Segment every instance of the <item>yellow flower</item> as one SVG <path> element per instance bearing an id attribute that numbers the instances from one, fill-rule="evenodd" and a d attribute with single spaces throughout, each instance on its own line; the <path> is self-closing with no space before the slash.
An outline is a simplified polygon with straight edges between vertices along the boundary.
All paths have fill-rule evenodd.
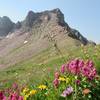
<path id="1" fill-rule="evenodd" d="M 37 90 L 31 90 L 29 94 L 32 95 L 36 94 Z"/>
<path id="2" fill-rule="evenodd" d="M 65 81 L 67 80 L 63 77 L 59 77 L 59 79 L 57 80 L 61 81 Z"/>
<path id="3" fill-rule="evenodd" d="M 42 90 L 47 89 L 47 86 L 45 85 L 40 85 L 38 88 Z"/>
<path id="4" fill-rule="evenodd" d="M 24 88 L 23 91 L 24 95 L 25 94 L 29 91 L 29 88 Z"/>
<path id="5" fill-rule="evenodd" d="M 29 96 L 29 94 L 27 94 L 24 96 L 24 100 L 28 100 L 27 99 Z"/>
<path id="6" fill-rule="evenodd" d="M 66 83 L 69 83 L 70 79 L 68 78 L 66 78 Z"/>

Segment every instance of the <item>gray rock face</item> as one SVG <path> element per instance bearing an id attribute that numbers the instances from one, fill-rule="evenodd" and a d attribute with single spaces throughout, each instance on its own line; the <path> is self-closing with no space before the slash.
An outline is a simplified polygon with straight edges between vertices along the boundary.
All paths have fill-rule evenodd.
<path id="1" fill-rule="evenodd" d="M 82 44 L 86 45 L 89 41 L 83 36 L 82 36 L 80 32 L 75 29 L 71 29 L 68 35 L 71 37 L 81 41 L 82 43 Z"/>
<path id="2" fill-rule="evenodd" d="M 33 23 L 36 19 L 37 17 L 37 13 L 36 15 L 33 11 L 29 11 L 28 14 L 25 19 L 22 23 L 23 26 L 26 27 L 32 27 Z"/>
<path id="3" fill-rule="evenodd" d="M 5 17 L 0 17 L 0 36 L 5 36 L 10 32 L 11 32 L 12 29 L 14 24 L 8 17 L 4 16 Z"/>
<path id="4" fill-rule="evenodd" d="M 17 29 L 21 28 L 21 22 L 18 21 L 15 25 L 15 29 Z"/>
<path id="5" fill-rule="evenodd" d="M 37 27 L 41 27 L 41 25 L 44 26 L 43 29 L 49 22 L 49 27 L 50 25 L 55 27 L 53 27 L 55 30 L 56 26 L 61 26 L 61 28 L 65 30 L 69 37 L 70 36 L 72 38 L 73 38 L 80 41 L 81 43 L 85 45 L 89 43 L 89 42 L 85 37 L 81 35 L 81 33 L 74 29 L 70 28 L 68 24 L 66 23 L 64 19 L 64 14 L 59 10 L 61 9 L 56 8 L 58 9 L 56 9 L 49 11 L 48 10 L 43 12 L 36 13 L 32 11 L 29 11 L 24 21 L 19 22 L 19 20 L 16 24 L 12 22 L 9 18 L 5 16 L 1 18 L 0 16 L 0 36 L 4 36 L 8 35 L 9 32 L 12 33 L 12 31 L 15 31 L 21 28 L 22 31 L 23 29 L 23 33 L 25 32 L 29 32 L 29 31 L 33 29 L 31 28 Z M 57 31 L 53 32 L 56 33 L 56 32 Z M 58 28 L 57 30 L 59 30 Z M 49 29 L 48 30 L 49 32 Z"/>

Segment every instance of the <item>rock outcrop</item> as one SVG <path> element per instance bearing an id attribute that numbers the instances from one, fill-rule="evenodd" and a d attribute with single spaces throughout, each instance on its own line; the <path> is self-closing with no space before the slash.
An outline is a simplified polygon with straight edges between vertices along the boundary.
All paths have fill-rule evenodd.
<path id="1" fill-rule="evenodd" d="M 65 29 L 66 32 L 64 33 L 68 34 L 68 36 L 74 39 L 78 40 L 83 44 L 85 45 L 89 43 L 89 42 L 80 32 L 75 29 L 70 28 L 68 24 L 66 23 L 64 19 L 64 14 L 60 11 L 61 10 L 57 8 L 57 9 L 52 10 L 50 11 L 46 11 L 38 13 L 32 12 L 34 11 L 29 11 L 24 21 L 19 22 L 19 21 L 16 23 L 12 22 L 8 17 L 4 16 L 5 17 L 0 17 L 0 37 L 5 36 L 6 36 L 10 33 L 11 35 L 11 33 L 16 31 L 17 29 L 17 32 L 19 28 L 20 29 L 24 32 L 28 32 L 32 30 L 32 28 L 37 27 L 37 26 L 40 27 L 44 25 L 48 25 L 48 22 L 50 26 L 55 25 L 54 29 L 56 27 L 56 25 L 58 25 Z M 94 44 L 96 43 L 91 42 Z M 55 30 L 54 34 L 56 32 Z M 49 28 L 48 31 L 49 33 Z"/>
<path id="2" fill-rule="evenodd" d="M 8 17 L 4 16 L 5 17 L 0 17 L 0 36 L 4 36 L 8 35 L 8 33 L 12 31 L 14 24 Z"/>

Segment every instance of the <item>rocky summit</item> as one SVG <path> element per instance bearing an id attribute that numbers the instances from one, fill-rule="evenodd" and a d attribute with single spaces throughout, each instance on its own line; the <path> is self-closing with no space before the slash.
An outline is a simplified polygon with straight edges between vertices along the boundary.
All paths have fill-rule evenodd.
<path id="1" fill-rule="evenodd" d="M 66 22 L 65 22 L 63 13 L 59 10 L 61 9 L 56 8 L 58 9 L 55 9 L 50 11 L 46 11 L 39 13 L 34 13 L 33 11 L 29 11 L 24 21 L 20 22 L 19 21 L 16 23 L 12 22 L 8 17 L 4 16 L 5 17 L 0 17 L 0 36 L 6 36 L 10 34 L 8 33 L 13 34 L 13 32 L 18 31 L 18 29 L 22 29 L 25 32 L 29 32 L 35 27 L 38 25 L 40 27 L 44 25 L 45 25 L 44 29 L 45 27 L 46 29 L 46 25 L 50 25 L 51 26 L 55 24 L 56 24 L 54 28 L 57 26 L 63 27 L 62 28 L 64 33 L 64 31 L 66 31 L 65 34 L 69 34 L 67 35 L 75 39 L 80 40 L 80 42 L 84 43 L 82 44 L 87 44 L 88 42 L 88 40 L 80 34 L 77 30 L 70 28 Z M 55 30 L 55 34 L 57 33 Z M 49 30 L 48 31 L 49 33 Z"/>
<path id="2" fill-rule="evenodd" d="M 1 62 L 0 62 L 2 66 L 9 66 L 17 63 L 23 60 L 28 59 L 41 52 L 46 49 L 55 47 L 64 48 L 69 48 L 73 46 L 80 46 L 81 44 L 86 45 L 90 43 L 94 44 L 96 43 L 90 42 L 80 33 L 80 32 L 75 29 L 71 28 L 65 21 L 64 18 L 64 14 L 58 8 L 48 11 L 49 10 L 45 11 L 36 13 L 32 11 L 29 11 L 26 17 L 23 21 L 19 21 L 16 23 L 12 22 L 8 17 L 4 16 L 5 17 L 0 17 L 0 58 Z M 3 65 L 2 64 L 3 61 Z"/>

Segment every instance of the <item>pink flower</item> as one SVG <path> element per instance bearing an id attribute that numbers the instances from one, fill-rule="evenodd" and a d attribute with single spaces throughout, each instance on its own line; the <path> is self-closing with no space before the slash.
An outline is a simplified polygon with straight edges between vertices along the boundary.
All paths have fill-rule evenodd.
<path id="1" fill-rule="evenodd" d="M 97 73 L 95 68 L 94 65 L 93 61 L 89 60 L 88 60 L 85 64 L 83 60 L 79 59 L 75 59 L 71 61 L 67 64 L 67 71 L 71 72 L 70 73 L 78 75 L 81 74 L 88 78 L 90 80 L 91 80 L 95 77 Z"/>
<path id="2" fill-rule="evenodd" d="M 23 97 L 21 96 L 19 96 L 18 100 L 23 100 Z"/>
<path id="3" fill-rule="evenodd" d="M 90 69 L 86 66 L 84 66 L 82 70 L 82 74 L 87 77 L 88 77 L 90 73 Z"/>
<path id="4" fill-rule="evenodd" d="M 18 87 L 19 86 L 15 83 L 12 85 L 13 89 L 17 89 Z"/>
<path id="5" fill-rule="evenodd" d="M 65 89 L 61 95 L 63 97 L 65 97 L 69 95 L 73 92 L 73 89 L 70 85 L 69 87 Z"/>
<path id="6" fill-rule="evenodd" d="M 94 78 L 97 74 L 97 72 L 94 66 L 90 64 L 90 66 L 86 65 L 82 68 L 82 74 L 88 78 L 89 80 L 93 80 Z"/>
<path id="7" fill-rule="evenodd" d="M 61 72 L 64 73 L 65 71 L 65 66 L 66 68 L 65 64 L 61 66 Z"/>
<path id="8" fill-rule="evenodd" d="M 88 60 L 86 63 L 87 66 L 91 68 L 95 65 L 94 64 L 92 60 Z"/>
<path id="9" fill-rule="evenodd" d="M 76 82 L 75 80 L 76 84 L 80 85 L 78 84 L 80 84 L 80 80 L 76 80 Z"/>
<path id="10" fill-rule="evenodd" d="M 88 74 L 88 79 L 90 80 L 94 80 L 92 79 L 96 76 L 97 72 L 95 68 L 92 68 L 89 75 Z"/>
<path id="11" fill-rule="evenodd" d="M 70 72 L 74 74 L 79 74 L 80 73 L 80 69 L 81 69 L 79 65 L 78 67 L 79 61 L 78 59 L 74 59 L 76 60 L 72 60 L 71 63 L 70 61 L 67 67 Z"/>
<path id="12" fill-rule="evenodd" d="M 0 92 L 0 100 L 3 100 L 4 96 L 3 92 L 1 90 Z"/>
<path id="13" fill-rule="evenodd" d="M 7 100 L 5 95 L 4 95 L 3 91 L 0 91 L 0 100 Z"/>
<path id="14" fill-rule="evenodd" d="M 78 65 L 78 67 L 82 68 L 84 65 L 84 61 L 83 60 L 79 60 Z"/>
<path id="15" fill-rule="evenodd" d="M 57 88 L 59 84 L 59 81 L 56 77 L 53 82 L 54 87 L 56 87 Z"/>
<path id="16" fill-rule="evenodd" d="M 59 72 L 55 72 L 55 76 L 54 74 L 55 78 L 57 78 L 58 79 L 60 75 L 59 76 Z"/>
<path id="17" fill-rule="evenodd" d="M 2 100 L 7 100 L 6 96 L 4 96 Z"/>
<path id="18" fill-rule="evenodd" d="M 19 97 L 17 93 L 13 93 L 9 96 L 8 100 L 18 100 L 18 96 Z"/>

